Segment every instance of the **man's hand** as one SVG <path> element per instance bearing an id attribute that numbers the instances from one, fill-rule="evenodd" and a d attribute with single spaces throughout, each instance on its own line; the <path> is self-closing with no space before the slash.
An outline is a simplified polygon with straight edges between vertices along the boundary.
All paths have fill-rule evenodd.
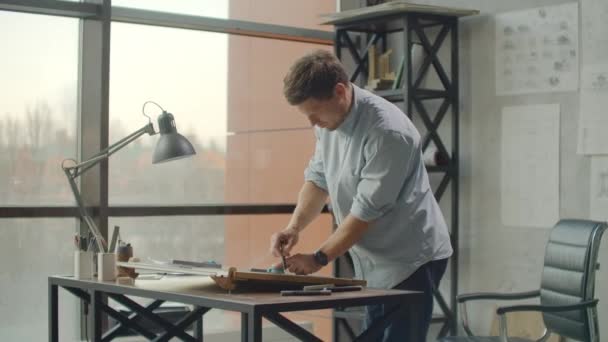
<path id="1" fill-rule="evenodd" d="M 289 256 L 292 248 L 297 244 L 299 237 L 298 231 L 294 228 L 287 228 L 279 232 L 275 233 L 271 236 L 270 246 L 270 250 L 272 254 L 276 257 Z"/>
<path id="2" fill-rule="evenodd" d="M 300 275 L 306 275 L 311 274 L 316 272 L 322 268 L 315 260 L 312 254 L 302 254 L 298 253 L 288 258 L 287 259 L 288 270 L 293 273 Z"/>

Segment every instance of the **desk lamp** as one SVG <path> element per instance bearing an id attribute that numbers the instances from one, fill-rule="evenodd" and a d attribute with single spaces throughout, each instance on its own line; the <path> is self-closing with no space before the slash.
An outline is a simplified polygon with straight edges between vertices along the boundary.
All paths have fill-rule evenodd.
<path id="1" fill-rule="evenodd" d="M 62 168 L 68 180 L 77 203 L 81 218 L 88 227 L 96 241 L 96 244 L 99 252 L 108 252 L 107 248 L 107 243 L 90 215 L 84 205 L 84 202 L 79 192 L 75 179 L 91 168 L 99 163 L 103 160 L 107 159 L 113 154 L 146 133 L 153 136 L 157 133 L 154 129 L 151 119 L 145 112 L 146 105 L 150 103 L 156 105 L 162 110 L 162 114 L 158 118 L 158 124 L 160 136 L 155 149 L 152 162 L 154 164 L 175 160 L 193 155 L 196 153 L 192 145 L 185 137 L 178 133 L 176 127 L 173 115 L 164 110 L 161 106 L 156 103 L 151 101 L 146 101 L 142 108 L 143 115 L 147 117 L 149 121 L 145 126 L 127 136 L 106 148 L 87 160 L 79 163 L 73 159 L 65 159 L 62 163 Z M 72 161 L 75 165 L 68 166 L 64 165 L 66 161 Z"/>

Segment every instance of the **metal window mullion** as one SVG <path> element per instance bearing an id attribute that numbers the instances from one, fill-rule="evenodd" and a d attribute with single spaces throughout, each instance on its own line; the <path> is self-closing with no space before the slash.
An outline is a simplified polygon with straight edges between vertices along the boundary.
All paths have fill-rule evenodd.
<path id="1" fill-rule="evenodd" d="M 109 98 L 109 83 L 111 4 L 111 0 L 105 0 L 101 6 L 100 20 L 84 19 L 80 20 L 79 43 L 78 105 L 78 160 L 86 160 L 108 146 Z M 96 221 L 103 235 L 107 236 L 108 179 L 108 161 L 102 161 L 99 166 L 91 169 L 80 177 L 81 193 L 86 205 L 100 208 L 96 216 Z"/>
<path id="2" fill-rule="evenodd" d="M 110 48 L 111 0 L 103 0 L 99 10 L 99 16 L 95 19 L 81 19 L 79 25 L 78 92 L 78 148 L 77 159 L 85 160 L 108 147 L 109 123 L 109 78 Z M 86 205 L 99 208 L 93 217 L 102 235 L 107 239 L 108 205 L 108 163 L 105 159 L 96 167 L 92 168 L 80 177 L 80 192 Z M 87 322 L 85 317 L 81 311 L 81 338 L 85 338 L 84 333 Z M 81 234 L 88 234 L 88 227 L 81 221 L 79 230 Z M 93 0 L 86 0 L 85 3 L 93 3 Z M 99 324 L 101 322 L 96 322 L 95 327 Z"/>
<path id="3" fill-rule="evenodd" d="M 333 32 L 295 27 L 261 23 L 250 21 L 231 19 L 227 19 L 153 11 L 122 7 L 114 7 L 112 15 L 112 21 L 125 23 L 168 27 L 229 34 L 300 42 L 327 45 L 333 45 Z"/>
<path id="4" fill-rule="evenodd" d="M 46 0 L 0 0 L 0 10 L 12 11 L 17 12 L 36 14 L 61 16 L 79 18 L 96 18 L 98 15 L 100 6 L 94 3 L 85 3 L 68 1 Z"/>

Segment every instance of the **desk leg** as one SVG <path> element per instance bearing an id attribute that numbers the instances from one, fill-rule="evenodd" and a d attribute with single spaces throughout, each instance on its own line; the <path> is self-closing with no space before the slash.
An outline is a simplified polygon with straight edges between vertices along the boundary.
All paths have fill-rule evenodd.
<path id="1" fill-rule="evenodd" d="M 196 341 L 201 342 L 203 341 L 203 315 L 202 315 L 197 318 L 197 319 L 194 326 L 194 336 L 196 340 Z"/>
<path id="2" fill-rule="evenodd" d="M 93 331 L 92 342 L 101 342 L 102 338 L 102 305 L 103 305 L 100 291 L 92 290 L 91 293 L 91 309 L 93 324 Z"/>
<path id="3" fill-rule="evenodd" d="M 425 342 L 420 330 L 420 314 L 416 309 L 422 306 L 423 299 L 423 295 L 415 295 L 406 300 L 402 301 L 400 310 L 407 310 L 409 314 L 408 317 L 410 318 L 408 323 L 409 327 L 408 331 L 410 335 L 408 341 L 418 341 Z"/>
<path id="4" fill-rule="evenodd" d="M 248 327 L 248 314 L 243 312 L 242 314 L 241 312 L 241 342 L 247 342 L 248 332 L 249 334 Z"/>
<path id="5" fill-rule="evenodd" d="M 242 313 L 241 319 L 242 333 L 242 342 L 262 342 L 262 317 L 260 313 L 254 310 L 253 312 L 246 313 Z"/>
<path id="6" fill-rule="evenodd" d="M 48 310 L 49 308 L 48 316 L 49 321 L 48 324 L 49 342 L 59 342 L 58 335 L 58 286 L 49 282 L 48 287 Z"/>

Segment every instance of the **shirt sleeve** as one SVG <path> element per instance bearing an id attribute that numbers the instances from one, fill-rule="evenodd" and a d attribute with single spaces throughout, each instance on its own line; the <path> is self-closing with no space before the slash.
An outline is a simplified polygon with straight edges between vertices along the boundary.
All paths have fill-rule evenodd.
<path id="1" fill-rule="evenodd" d="M 351 208 L 351 214 L 364 221 L 369 222 L 381 217 L 394 207 L 409 175 L 416 164 L 421 162 L 418 142 L 397 132 L 384 132 L 370 139 L 364 148 L 364 154 L 366 162 L 361 171 L 356 193 Z"/>
<path id="2" fill-rule="evenodd" d="M 314 154 L 310 160 L 308 165 L 304 172 L 304 177 L 305 181 L 310 181 L 327 192 L 328 190 L 327 184 L 325 176 L 324 166 L 322 157 L 321 144 L 318 135 L 315 129 L 315 134 L 316 138 Z"/>

